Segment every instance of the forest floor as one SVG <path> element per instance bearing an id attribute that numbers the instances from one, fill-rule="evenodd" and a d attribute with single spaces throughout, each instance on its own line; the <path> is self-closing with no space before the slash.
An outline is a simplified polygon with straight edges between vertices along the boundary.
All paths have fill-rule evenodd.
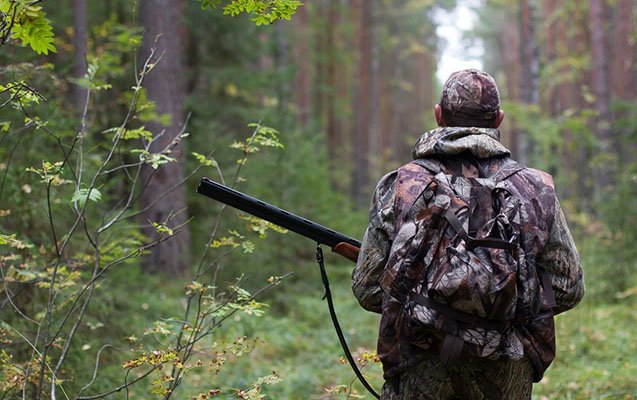
<path id="1" fill-rule="evenodd" d="M 193 369 L 183 382 L 175 398 L 194 398 L 200 393 L 219 388 L 227 388 L 225 394 L 248 389 L 260 378 L 276 374 L 281 381 L 264 383 L 261 388 L 267 399 L 373 399 L 358 382 L 344 356 L 330 319 L 317 266 L 310 260 L 289 266 L 299 274 L 267 293 L 261 300 L 269 305 L 264 316 L 256 317 L 239 313 L 222 325 L 209 340 L 209 345 L 221 348 L 241 337 L 254 342 L 254 346 L 237 357 L 232 356 L 216 371 L 206 368 Z M 574 399 L 608 399 L 637 400 L 637 344 L 634 333 L 637 328 L 637 287 L 603 297 L 600 276 L 593 271 L 587 274 L 587 266 L 600 265 L 599 260 L 584 258 L 588 294 L 577 308 L 556 317 L 558 356 L 541 381 L 534 386 L 533 400 Z M 179 299 L 184 287 L 183 282 L 165 282 L 156 277 L 136 276 L 132 269 L 112 277 L 109 293 L 112 298 L 101 298 L 99 312 L 109 316 L 108 333 L 101 327 L 86 338 L 88 348 L 96 349 L 102 344 L 133 334 L 139 336 L 158 319 L 170 315 L 179 315 L 184 306 Z M 352 295 L 350 287 L 351 264 L 347 264 L 337 256 L 326 253 L 326 261 L 337 314 L 351 350 L 357 359 L 375 351 L 379 316 L 363 310 Z M 121 381 L 124 372 L 117 361 L 101 373 L 95 391 L 99 393 Z M 383 383 L 380 363 L 368 360 L 363 370 L 371 385 L 379 391 Z M 95 357 L 83 352 L 77 355 L 79 365 L 92 364 Z M 150 388 L 137 387 L 131 394 L 149 393 Z M 143 277 L 145 284 L 139 287 Z M 238 398 L 217 396 L 214 398 Z"/>
<path id="2" fill-rule="evenodd" d="M 345 360 L 330 320 L 326 303 L 321 300 L 322 292 L 318 281 L 316 290 L 297 299 L 286 308 L 285 315 L 274 312 L 262 317 L 252 329 L 263 341 L 263 345 L 258 345 L 248 359 L 238 360 L 235 367 L 226 369 L 219 378 L 226 382 L 248 374 L 263 375 L 275 369 L 283 381 L 266 389 L 272 399 L 295 399 L 310 398 L 319 399 L 372 398 L 359 383 Z M 564 399 L 615 399 L 632 400 L 637 398 L 637 341 L 633 338 L 637 325 L 636 292 L 630 299 L 612 304 L 596 304 L 585 298 L 578 308 L 556 317 L 558 356 L 541 381 L 534 385 L 533 400 Z M 349 288 L 349 274 L 339 270 L 330 281 L 341 324 L 355 357 L 366 351 L 374 351 L 378 318 L 359 307 Z M 382 384 L 382 373 L 379 364 L 369 364 L 363 370 L 373 387 L 379 391 Z"/>

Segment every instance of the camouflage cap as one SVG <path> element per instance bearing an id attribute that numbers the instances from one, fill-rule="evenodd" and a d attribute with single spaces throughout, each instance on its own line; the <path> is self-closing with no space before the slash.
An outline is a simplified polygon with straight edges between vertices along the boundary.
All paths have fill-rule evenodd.
<path id="1" fill-rule="evenodd" d="M 490 120 L 495 118 L 499 109 L 500 102 L 499 93 L 495 80 L 488 73 L 474 69 L 467 69 L 455 72 L 448 78 L 443 87 L 440 101 L 440 105 L 444 113 L 450 116 L 471 119 L 479 119 Z"/>

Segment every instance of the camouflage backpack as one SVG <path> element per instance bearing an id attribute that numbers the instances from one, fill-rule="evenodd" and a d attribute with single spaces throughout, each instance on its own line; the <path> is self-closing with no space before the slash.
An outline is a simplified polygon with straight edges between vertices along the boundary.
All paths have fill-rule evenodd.
<path id="1" fill-rule="evenodd" d="M 428 347 L 435 343 L 438 347 L 443 364 L 448 366 L 462 353 L 477 357 L 498 359 L 504 353 L 517 320 L 524 320 L 526 316 L 518 315 L 519 310 L 525 308 L 518 295 L 519 280 L 518 267 L 524 264 L 526 256 L 521 248 L 520 233 L 525 220 L 520 201 L 508 187 L 507 179 L 524 169 L 523 165 L 513 162 L 502 168 L 494 176 L 473 178 L 449 174 L 442 163 L 433 159 L 421 159 L 414 162 L 431 172 L 433 178 L 416 198 L 405 216 L 391 249 L 388 264 L 391 268 L 389 283 L 391 297 L 404 304 L 396 325 L 396 335 L 400 341 Z"/>

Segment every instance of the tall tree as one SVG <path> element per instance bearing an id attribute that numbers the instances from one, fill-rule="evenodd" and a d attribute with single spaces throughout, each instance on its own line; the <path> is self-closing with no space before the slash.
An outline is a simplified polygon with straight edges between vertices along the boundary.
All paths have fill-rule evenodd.
<path id="1" fill-rule="evenodd" d="M 301 6 L 292 21 L 293 29 L 291 33 L 292 37 L 291 59 L 296 69 L 295 74 L 293 90 L 293 99 L 297 112 L 297 119 L 303 128 L 307 128 L 311 118 L 311 64 L 308 56 L 311 39 L 309 25 L 308 6 Z"/>
<path id="2" fill-rule="evenodd" d="M 156 64 L 145 80 L 145 87 L 148 99 L 155 103 L 157 115 L 170 115 L 170 123 L 164 124 L 158 120 L 146 125 L 158 138 L 153 142 L 150 149 L 150 153 L 158 153 L 171 144 L 183 129 L 184 119 L 182 106 L 184 98 L 184 91 L 182 81 L 182 56 L 184 44 L 181 22 L 184 0 L 142 0 L 140 14 L 145 33 L 141 54 L 141 60 L 146 60 L 154 49 L 154 56 L 152 62 Z M 176 162 L 164 166 L 156 171 L 149 166 L 143 169 L 142 183 L 145 187 L 139 198 L 139 205 L 144 212 L 142 216 L 145 226 L 144 233 L 154 239 L 158 234 L 151 223 L 167 224 L 171 227 L 179 227 L 178 234 L 154 248 L 144 261 L 144 269 L 150 272 L 163 271 L 173 275 L 181 275 L 190 263 L 190 236 L 187 226 L 183 226 L 188 217 L 184 190 L 179 185 L 184 176 L 182 163 Z M 178 143 L 172 150 L 171 155 L 179 160 L 182 155 L 182 146 Z M 164 193 L 169 193 L 158 201 L 158 196 Z"/>
<path id="3" fill-rule="evenodd" d="M 357 205 L 364 206 L 368 201 L 370 176 L 369 172 L 370 166 L 369 160 L 370 146 L 370 133 L 372 129 L 373 107 L 372 99 L 373 59 L 373 45 L 372 30 L 373 26 L 372 11 L 372 2 L 364 0 L 352 0 L 353 14 L 355 20 L 356 56 L 357 74 L 358 78 L 354 98 L 355 121 L 354 136 L 354 171 L 353 184 L 354 198 Z"/>
<path id="4" fill-rule="evenodd" d="M 87 69 L 86 59 L 87 53 L 88 29 L 87 0 L 73 0 L 73 21 L 74 35 L 73 39 L 74 49 L 74 57 L 73 74 L 74 78 L 79 78 L 83 77 Z M 85 87 L 78 85 L 74 85 L 72 91 L 73 102 L 80 115 L 82 115 L 85 107 L 87 91 Z"/>
<path id="5" fill-rule="evenodd" d="M 615 120 L 626 120 L 629 116 L 627 103 L 635 100 L 635 85 L 637 81 L 634 76 L 637 71 L 634 67 L 635 63 L 635 3 L 631 0 L 617 0 L 612 25 L 614 32 L 612 40 L 613 46 L 612 78 L 613 98 L 624 104 L 615 111 Z M 624 164 L 636 161 L 637 151 L 637 144 L 632 140 L 626 140 L 621 143 L 621 160 Z M 624 138 L 629 136 L 630 128 L 625 128 L 620 132 Z"/>
<path id="6" fill-rule="evenodd" d="M 590 0 L 589 5 L 589 22 L 590 26 L 592 65 L 593 69 L 592 80 L 592 87 L 595 98 L 595 107 L 598 113 L 594 121 L 594 130 L 597 136 L 598 144 L 598 155 L 606 156 L 614 149 L 610 126 L 611 121 L 610 106 L 610 78 L 609 63 L 610 57 L 608 31 L 607 27 L 609 14 L 608 7 L 605 0 Z M 607 189 L 611 183 L 611 170 L 608 162 L 600 162 L 596 167 L 596 188 Z M 601 193 L 597 193 L 598 199 Z"/>
<path id="7" fill-rule="evenodd" d="M 536 27 L 535 6 L 532 0 L 520 0 L 520 64 L 521 68 L 520 75 L 520 102 L 527 105 L 537 105 L 539 101 L 538 81 L 539 75 L 539 55 L 536 34 Z M 527 132 L 519 132 L 519 135 L 515 151 L 518 158 L 522 163 L 527 163 L 528 159 L 532 152 Z"/>
<path id="8" fill-rule="evenodd" d="M 338 29 L 341 17 L 340 15 L 341 11 L 337 0 L 328 0 L 327 48 L 327 58 L 326 67 L 327 89 L 326 103 L 327 125 L 326 124 L 328 154 L 332 169 L 342 160 L 343 140 L 344 133 L 341 119 L 338 114 L 337 102 L 340 79 L 337 77 L 345 72 L 339 66 L 339 61 L 340 45 L 338 35 Z"/>
<path id="9" fill-rule="evenodd" d="M 613 17 L 612 26 L 614 31 L 612 48 L 614 48 L 612 80 L 613 78 L 613 94 L 617 99 L 627 101 L 635 99 L 634 61 L 635 53 L 635 18 L 634 1 L 630 0 L 617 0 L 615 10 Z"/>

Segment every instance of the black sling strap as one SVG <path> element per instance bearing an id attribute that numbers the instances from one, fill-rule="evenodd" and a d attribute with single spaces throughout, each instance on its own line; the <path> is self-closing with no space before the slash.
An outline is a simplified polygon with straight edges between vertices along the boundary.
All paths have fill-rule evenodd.
<path id="1" fill-rule="evenodd" d="M 328 306 L 331 319 L 344 352 L 353 370 L 361 383 L 376 399 L 381 399 L 378 394 L 365 379 L 352 356 L 337 318 L 329 285 L 327 274 L 325 269 L 322 249 L 319 243 L 317 243 L 316 258 L 320 268 L 321 276 L 325 291 L 323 299 L 327 299 Z"/>

